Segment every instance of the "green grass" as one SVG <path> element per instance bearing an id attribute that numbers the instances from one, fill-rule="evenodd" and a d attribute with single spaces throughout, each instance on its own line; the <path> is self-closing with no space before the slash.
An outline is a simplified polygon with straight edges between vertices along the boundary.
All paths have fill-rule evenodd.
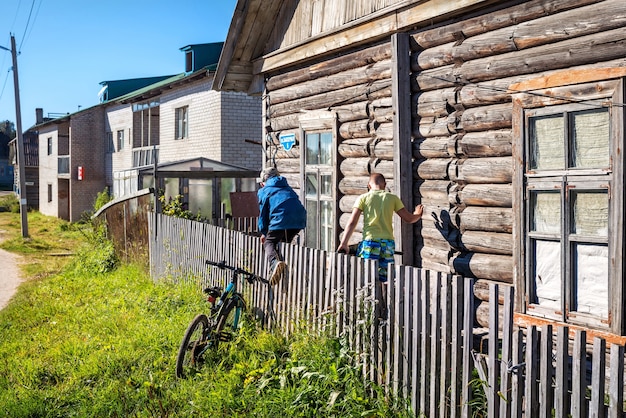
<path id="1" fill-rule="evenodd" d="M 140 268 L 131 265 L 113 266 L 107 249 L 89 242 L 86 248 L 81 246 L 91 235 L 69 231 L 76 255 L 56 273 L 47 272 L 23 284 L 9 306 L 0 312 L 0 417 L 177 417 L 200 416 L 223 417 L 376 417 L 409 417 L 402 402 L 386 400 L 379 388 L 363 383 L 360 370 L 354 367 L 352 355 L 339 340 L 300 333 L 287 340 L 277 334 L 259 329 L 253 320 L 246 318 L 242 332 L 234 342 L 222 345 L 219 353 L 211 356 L 199 373 L 188 379 L 176 379 L 174 373 L 176 352 L 187 324 L 198 313 L 207 309 L 198 286 L 164 282 L 154 283 Z M 36 238 L 49 246 L 61 232 L 53 225 L 51 230 Z M 27 254 L 31 247 L 23 243 L 16 247 Z M 44 266 L 47 261 L 43 255 L 36 253 Z M 0 214 L 1 226 L 5 214 Z"/>

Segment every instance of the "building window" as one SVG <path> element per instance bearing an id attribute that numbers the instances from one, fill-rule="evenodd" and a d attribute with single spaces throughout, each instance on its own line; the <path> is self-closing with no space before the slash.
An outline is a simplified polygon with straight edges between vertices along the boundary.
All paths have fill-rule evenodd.
<path id="1" fill-rule="evenodd" d="M 188 106 L 184 106 L 176 109 L 175 120 L 175 124 L 176 130 L 175 135 L 175 139 L 183 139 L 188 137 Z"/>
<path id="2" fill-rule="evenodd" d="M 112 153 L 115 152 L 115 146 L 113 138 L 113 133 L 111 132 L 106 132 L 106 141 L 107 143 L 106 148 L 108 153 Z"/>
<path id="3" fill-rule="evenodd" d="M 52 137 L 48 137 L 47 140 L 47 155 L 52 155 L 53 151 L 53 139 Z"/>
<path id="4" fill-rule="evenodd" d="M 192 72 L 193 70 L 193 51 L 191 50 L 185 52 L 185 71 L 188 72 Z"/>
<path id="5" fill-rule="evenodd" d="M 567 104 L 560 102 L 550 106 L 522 109 L 520 121 L 523 125 L 523 141 L 520 148 L 524 153 L 520 179 L 523 192 L 519 225 L 523 228 L 520 254 L 524 280 L 526 312 L 564 322 L 610 329 L 623 334 L 623 329 L 622 312 L 614 312 L 612 307 L 621 306 L 623 273 L 620 265 L 615 264 L 616 254 L 621 261 L 623 212 L 618 206 L 623 198 L 623 185 L 620 178 L 616 150 L 623 147 L 623 136 L 614 119 L 621 120 L 621 106 L 604 106 L 610 99 L 604 102 L 598 100 Z M 612 97 L 613 102 L 621 103 L 622 98 Z M 529 103 L 537 103 L 529 98 Z"/>
<path id="6" fill-rule="evenodd" d="M 124 149 L 124 131 L 122 130 L 118 130 L 117 133 L 117 150 L 118 152 Z"/>
<path id="7" fill-rule="evenodd" d="M 335 200 L 334 193 L 335 187 L 333 159 L 334 151 L 332 131 L 322 131 L 320 132 L 305 132 L 304 174 L 305 194 L 305 203 L 307 211 L 306 245 L 310 247 L 325 250 L 333 250 L 335 246 Z"/>
<path id="8" fill-rule="evenodd" d="M 48 202 L 52 202 L 52 184 L 47 184 L 47 200 Z"/>

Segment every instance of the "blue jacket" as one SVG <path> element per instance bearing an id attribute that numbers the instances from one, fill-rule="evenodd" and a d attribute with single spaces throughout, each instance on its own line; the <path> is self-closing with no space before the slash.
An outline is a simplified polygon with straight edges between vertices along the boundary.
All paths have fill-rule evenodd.
<path id="1" fill-rule="evenodd" d="M 259 229 L 262 234 L 266 235 L 269 230 L 302 229 L 306 228 L 306 211 L 295 192 L 288 184 L 286 179 L 281 176 L 275 176 L 268 179 L 265 184 L 258 192 L 258 198 L 260 209 L 258 224 Z"/>

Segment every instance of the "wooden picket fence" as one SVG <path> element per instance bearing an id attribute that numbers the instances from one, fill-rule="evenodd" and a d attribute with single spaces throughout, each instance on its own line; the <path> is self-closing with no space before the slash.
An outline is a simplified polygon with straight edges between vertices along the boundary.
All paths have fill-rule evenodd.
<path id="1" fill-rule="evenodd" d="M 266 326 L 278 328 L 287 336 L 299 329 L 328 333 L 341 337 L 355 353 L 365 379 L 383 386 L 389 394 L 407 399 L 416 417 L 452 417 L 623 417 L 624 399 L 624 345 L 608 343 L 600 337 L 588 338 L 584 330 L 554 325 L 520 327 L 514 323 L 512 286 L 490 284 L 489 326 L 486 336 L 475 332 L 474 280 L 408 266 L 393 266 L 388 285 L 382 286 L 376 280 L 377 263 L 346 255 L 292 245 L 282 245 L 281 250 L 288 267 L 286 279 L 273 289 L 259 283 L 244 285 L 243 292 L 249 306 Z M 222 261 L 266 277 L 267 267 L 260 239 L 241 232 L 203 223 L 159 215 L 150 217 L 150 264 L 152 277 L 195 281 L 201 286 L 226 284 L 227 276 L 216 267 L 207 267 L 205 260 Z"/>

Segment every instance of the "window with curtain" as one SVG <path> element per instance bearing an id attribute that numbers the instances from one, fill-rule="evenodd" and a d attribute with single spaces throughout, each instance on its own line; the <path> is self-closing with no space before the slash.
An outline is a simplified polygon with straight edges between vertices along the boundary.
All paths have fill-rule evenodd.
<path id="1" fill-rule="evenodd" d="M 611 154 L 614 146 L 614 136 L 611 129 L 612 115 L 608 106 L 584 104 L 564 104 L 524 110 L 524 139 L 525 161 L 523 177 L 524 187 L 523 221 L 525 242 L 525 265 L 527 312 L 565 322 L 585 324 L 589 322 L 608 326 L 611 313 L 611 281 L 615 276 L 621 278 L 622 272 L 611 271 L 610 255 L 613 245 L 622 245 L 610 237 L 616 218 L 612 217 L 610 201 L 614 183 Z"/>
<path id="2" fill-rule="evenodd" d="M 308 247 L 317 248 L 325 250 L 333 250 L 335 246 L 335 226 L 336 220 L 334 191 L 335 187 L 334 170 L 334 159 L 333 135 L 332 131 L 319 131 L 317 132 L 305 132 L 304 180 L 305 198 L 305 204 L 307 211 L 307 225 L 305 242 Z"/>

